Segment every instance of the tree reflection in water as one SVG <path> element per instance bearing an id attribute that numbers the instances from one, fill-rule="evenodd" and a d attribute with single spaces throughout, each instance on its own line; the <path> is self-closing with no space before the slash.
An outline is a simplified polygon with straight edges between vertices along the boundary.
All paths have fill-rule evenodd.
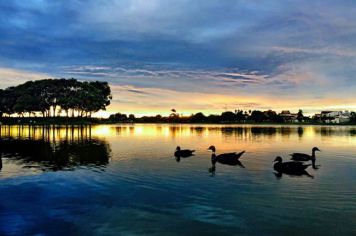
<path id="1" fill-rule="evenodd" d="M 44 171 L 73 170 L 79 167 L 94 167 L 101 168 L 106 166 L 109 162 L 110 155 L 111 151 L 108 143 L 103 140 L 91 137 L 91 126 L 81 126 L 77 127 L 73 126 L 61 127 L 46 126 L 36 127 L 29 127 L 17 126 L 15 127 L 1 127 L 0 146 L 0 153 L 1 159 L 5 159 L 3 169 L 3 171 L 6 167 L 6 163 L 13 163 L 20 165 L 24 168 L 38 169 Z M 2 165 L 1 163 L 0 170 Z"/>

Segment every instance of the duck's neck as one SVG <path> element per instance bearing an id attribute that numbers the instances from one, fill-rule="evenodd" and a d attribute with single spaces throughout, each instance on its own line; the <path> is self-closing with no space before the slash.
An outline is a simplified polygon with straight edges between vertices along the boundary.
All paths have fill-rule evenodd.
<path id="1" fill-rule="evenodd" d="M 211 158 L 212 163 L 214 166 L 217 161 L 217 157 L 215 153 L 213 151 Z"/>
<path id="2" fill-rule="evenodd" d="M 315 159 L 315 152 L 317 151 L 313 150 L 312 151 L 312 156 L 311 154 L 312 159 Z"/>
<path id="3" fill-rule="evenodd" d="M 311 159 L 312 163 L 312 167 L 315 169 L 316 168 L 315 161 L 316 163 L 315 150 L 313 150 L 312 153 Z"/>
<path id="4" fill-rule="evenodd" d="M 280 171 L 282 170 L 280 170 L 282 162 L 281 161 L 277 161 L 276 163 L 275 161 L 274 168 L 275 170 Z"/>
<path id="5" fill-rule="evenodd" d="M 312 160 L 312 166 L 315 170 L 316 168 L 316 163 L 315 165 L 316 161 L 315 158 L 312 158 L 311 162 Z"/>

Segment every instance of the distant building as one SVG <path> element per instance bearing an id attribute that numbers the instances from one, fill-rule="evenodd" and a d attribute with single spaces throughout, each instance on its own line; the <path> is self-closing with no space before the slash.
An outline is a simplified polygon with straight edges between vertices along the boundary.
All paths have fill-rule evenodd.
<path id="1" fill-rule="evenodd" d="M 268 117 L 272 116 L 276 116 L 278 114 L 276 112 L 272 110 L 267 110 L 269 111 L 265 111 L 263 112 L 265 116 L 266 115 Z"/>
<path id="2" fill-rule="evenodd" d="M 286 122 L 291 122 L 295 123 L 299 122 L 297 118 L 298 118 L 298 114 L 296 113 L 292 113 L 288 110 L 283 110 L 282 112 L 278 114 L 279 116 L 283 117 Z"/>
<path id="3" fill-rule="evenodd" d="M 289 116 L 291 114 L 289 110 L 284 110 L 278 115 L 283 116 Z"/>
<path id="4" fill-rule="evenodd" d="M 316 114 L 311 118 L 316 121 L 321 121 L 321 114 Z"/>
<path id="5" fill-rule="evenodd" d="M 328 115 L 334 111 L 321 111 L 321 117 L 325 117 L 330 116 Z"/>
<path id="6" fill-rule="evenodd" d="M 346 123 L 350 122 L 351 118 L 351 115 L 349 111 L 322 111 L 320 115 L 320 121 L 326 123 L 336 123 L 334 124 Z"/>

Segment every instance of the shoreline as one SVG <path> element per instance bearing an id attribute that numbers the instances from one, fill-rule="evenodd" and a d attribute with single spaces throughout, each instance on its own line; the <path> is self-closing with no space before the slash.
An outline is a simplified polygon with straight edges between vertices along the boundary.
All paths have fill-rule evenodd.
<path id="1" fill-rule="evenodd" d="M 217 122 L 213 123 L 209 122 L 199 122 L 195 123 L 191 122 L 113 122 L 107 119 L 99 118 L 69 118 L 65 117 L 45 118 L 39 118 L 41 117 L 33 118 L 21 118 L 8 117 L 4 118 L 0 118 L 0 125 L 13 126 L 19 126 L 23 125 L 38 126 L 53 125 L 57 126 L 88 125 L 125 125 L 146 124 L 150 124 L 181 125 L 262 125 L 266 126 L 270 125 L 289 126 L 356 126 L 356 123 L 343 123 L 339 124 L 333 123 L 297 123 L 293 122 L 289 123 L 283 123 L 261 122 L 258 123 L 254 122 Z"/>

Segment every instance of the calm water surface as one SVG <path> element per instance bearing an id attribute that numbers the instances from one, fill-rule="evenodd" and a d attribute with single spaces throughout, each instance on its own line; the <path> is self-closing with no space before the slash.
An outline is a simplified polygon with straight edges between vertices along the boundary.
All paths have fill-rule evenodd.
<path id="1" fill-rule="evenodd" d="M 124 125 L 81 127 L 55 127 L 1 126 L 0 149 L 0 235 L 186 235 L 356 235 L 356 127 L 284 126 L 176 125 L 146 125 Z M 306 176 L 275 176 L 272 166 L 274 158 L 279 154 L 287 161 L 289 154 L 295 151 L 309 153 L 315 145 L 323 151 L 317 155 L 318 170 L 308 169 L 313 178 Z M 218 164 L 214 175 L 209 172 L 211 153 L 205 149 L 211 145 L 215 145 L 218 153 L 247 150 L 241 160 L 245 168 Z M 188 158 L 181 158 L 179 162 L 174 158 L 173 153 L 177 145 L 196 150 L 196 155 Z"/>

